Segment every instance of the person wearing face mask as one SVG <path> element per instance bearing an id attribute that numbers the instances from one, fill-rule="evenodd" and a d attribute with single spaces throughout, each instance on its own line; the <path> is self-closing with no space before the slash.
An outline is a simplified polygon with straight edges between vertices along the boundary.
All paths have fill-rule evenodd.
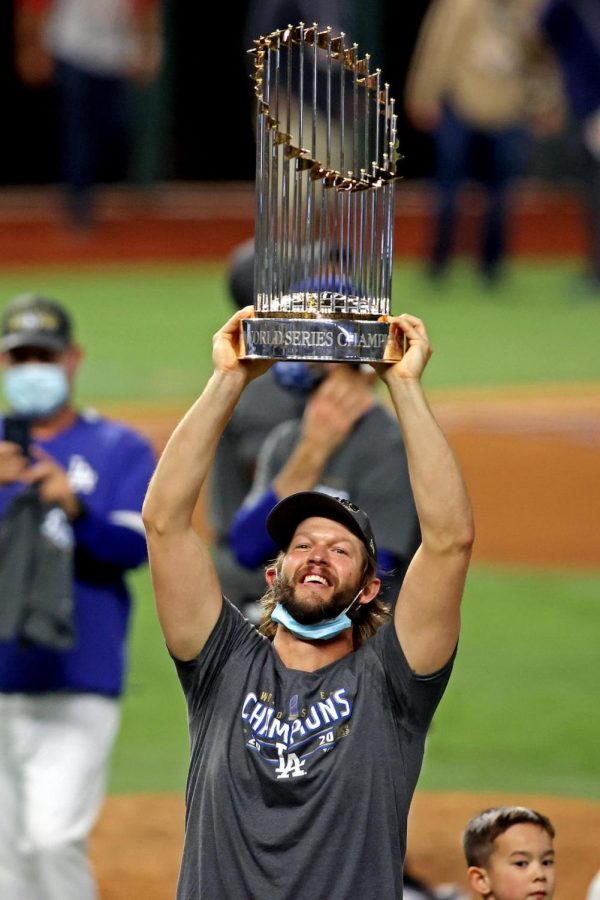
<path id="1" fill-rule="evenodd" d="M 73 340 L 71 319 L 63 306 L 55 301 L 29 293 L 12 300 L 2 314 L 0 348 L 7 415 L 0 416 L 0 620 L 18 603 L 35 603 L 38 598 L 14 596 L 15 584 L 30 592 L 30 580 L 15 581 L 13 561 L 24 557 L 36 571 L 38 547 L 12 546 L 8 558 L 1 551 L 14 536 L 7 527 L 19 503 L 29 496 L 55 520 L 59 514 L 71 553 L 72 633 L 62 648 L 22 630 L 23 617 L 15 623 L 14 634 L 3 633 L 0 647 L 0 896 L 5 900 L 90 900 L 98 895 L 87 855 L 87 840 L 102 803 L 110 754 L 118 728 L 131 599 L 124 574 L 146 561 L 146 542 L 141 516 L 142 500 L 156 461 L 149 443 L 130 428 L 74 406 L 73 390 L 84 352 Z M 16 444 L 10 425 L 16 420 L 30 425 L 29 446 Z M 40 591 L 47 590 L 48 571 L 36 572 Z M 35 539 L 30 528 L 21 540 Z"/>
<path id="2" fill-rule="evenodd" d="M 292 390 L 303 384 L 307 399 L 302 416 L 276 425 L 265 440 L 258 455 L 256 471 L 251 490 L 233 519 L 229 539 L 237 561 L 248 569 L 262 568 L 278 551 L 266 528 L 266 516 L 279 500 L 297 491 L 314 490 L 351 499 L 367 512 L 378 535 L 378 572 L 383 580 L 382 595 L 393 604 L 409 563 L 419 544 L 419 526 L 407 468 L 406 453 L 397 420 L 375 396 L 376 375 L 372 367 L 343 364 L 281 363 L 274 364 L 272 371 L 275 378 Z M 391 481 L 385 476 L 392 466 L 396 477 Z M 254 607 L 260 619 L 260 609 L 255 601 Z M 252 608 L 244 610 L 252 618 Z"/>
<path id="3" fill-rule="evenodd" d="M 264 588 L 263 566 L 277 551 L 264 526 L 267 513 L 286 492 L 309 488 L 353 498 L 371 514 L 380 538 L 378 566 L 385 579 L 384 590 L 394 599 L 407 566 L 419 542 L 419 528 L 407 471 L 405 451 L 397 422 L 377 400 L 374 392 L 375 374 L 369 366 L 339 366 L 301 361 L 275 362 L 271 369 L 250 383 L 237 404 L 218 443 L 211 474 L 207 513 L 213 541 L 212 553 L 224 594 L 255 623 L 260 620 L 259 600 Z M 237 310 L 254 303 L 254 238 L 237 246 L 228 265 L 228 290 Z M 391 487 L 382 475 L 382 469 L 391 462 L 399 473 Z"/>
<path id="4" fill-rule="evenodd" d="M 268 568 L 262 634 L 224 597 L 207 542 L 195 528 L 194 513 L 221 434 L 245 387 L 268 369 L 271 361 L 240 359 L 240 321 L 253 313 L 248 307 L 235 314 L 213 337 L 213 373 L 202 393 L 171 435 L 150 483 L 143 509 L 157 613 L 186 697 L 191 741 L 185 840 L 177 896 L 189 900 L 242 897 L 305 900 L 320 897 L 342 900 L 352 896 L 401 898 L 408 812 L 421 766 L 426 734 L 450 676 L 459 633 L 459 612 L 474 536 L 471 506 L 458 464 L 426 401 L 420 379 L 432 352 L 423 321 L 409 314 L 390 318 L 391 339 L 408 347 L 401 361 L 376 368 L 388 390 L 403 434 L 422 540 L 406 572 L 393 613 L 379 599 L 376 538 L 367 515 L 350 500 L 307 490 L 286 496 L 269 514 L 266 527 L 280 554 Z M 398 475 L 392 461 L 385 475 L 388 486 Z"/>

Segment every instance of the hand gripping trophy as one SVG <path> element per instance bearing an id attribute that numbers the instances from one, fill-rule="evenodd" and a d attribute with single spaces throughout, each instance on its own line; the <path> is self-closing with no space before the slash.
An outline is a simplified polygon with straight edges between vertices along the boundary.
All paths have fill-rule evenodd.
<path id="1" fill-rule="evenodd" d="M 255 315 L 242 321 L 242 354 L 249 358 L 367 362 L 393 362 L 402 357 L 402 347 L 391 337 L 388 323 L 392 277 L 394 184 L 398 157 L 397 120 L 388 84 L 382 84 L 381 70 L 370 71 L 370 56 L 359 57 L 357 44 L 346 46 L 344 33 L 334 37 L 331 29 L 300 25 L 276 31 L 255 41 L 253 76 L 257 101 L 257 150 L 254 299 Z"/>

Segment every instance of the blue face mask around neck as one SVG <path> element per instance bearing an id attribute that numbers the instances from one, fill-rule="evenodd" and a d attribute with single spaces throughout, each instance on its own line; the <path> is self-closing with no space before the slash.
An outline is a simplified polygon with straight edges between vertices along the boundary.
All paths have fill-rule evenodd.
<path id="1" fill-rule="evenodd" d="M 279 602 L 271 614 L 271 620 L 283 625 L 296 636 L 306 640 L 326 640 L 331 638 L 346 629 L 352 627 L 352 622 L 347 614 L 363 592 L 365 588 L 361 588 L 348 607 L 332 619 L 326 619 L 313 624 L 301 624 Z"/>
<path id="2" fill-rule="evenodd" d="M 4 394 L 13 412 L 36 419 L 52 415 L 63 406 L 69 395 L 69 385 L 66 373 L 63 367 L 54 363 L 24 363 L 8 368 L 4 375 Z"/>

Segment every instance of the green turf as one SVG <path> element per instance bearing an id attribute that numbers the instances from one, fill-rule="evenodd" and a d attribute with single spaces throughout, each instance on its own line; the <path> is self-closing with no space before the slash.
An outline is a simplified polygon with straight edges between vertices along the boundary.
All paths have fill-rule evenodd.
<path id="1" fill-rule="evenodd" d="M 142 403 L 184 401 L 194 397 L 209 373 L 211 336 L 232 310 L 226 291 L 222 264 L 146 264 L 133 267 L 120 266 L 32 269 L 0 272 L 0 304 L 18 292 L 35 289 L 63 299 L 76 315 L 79 336 L 88 353 L 81 377 L 79 396 L 95 403 L 132 400 Z M 597 336 L 600 331 L 600 302 L 586 301 L 575 289 L 576 264 L 549 262 L 517 262 L 511 267 L 506 283 L 487 291 L 466 263 L 457 263 L 446 284 L 436 287 L 427 280 L 417 264 L 404 263 L 395 270 L 393 308 L 395 312 L 410 311 L 425 318 L 436 352 L 424 378 L 428 388 L 587 381 L 600 378 L 600 359 L 597 349 Z"/>
<path id="2" fill-rule="evenodd" d="M 437 714 L 431 734 L 421 784 L 422 788 L 536 792 L 564 794 L 600 799 L 599 725 L 597 695 L 600 673 L 597 636 L 600 632 L 600 574 L 562 574 L 475 567 L 471 572 L 465 597 L 462 634 L 455 672 Z"/>
<path id="3" fill-rule="evenodd" d="M 597 351 L 595 336 L 600 332 L 600 294 L 594 300 L 580 290 L 577 264 L 568 263 L 520 261 L 512 265 L 504 282 L 491 289 L 485 286 L 468 264 L 458 262 L 445 282 L 435 284 L 425 277 L 421 265 L 405 264 L 395 270 L 392 307 L 395 312 L 411 312 L 425 319 L 434 349 L 434 356 L 425 374 L 425 385 L 437 387 L 454 387 L 594 380 L 600 378 L 600 356 Z"/>
<path id="4" fill-rule="evenodd" d="M 465 603 L 464 629 L 456 669 L 430 737 L 421 786 L 431 788 L 549 792 L 600 798 L 599 733 L 595 696 L 600 677 L 596 638 L 600 624 L 600 575 L 562 575 L 475 568 L 470 578 Z M 231 310 L 222 265 L 149 265 L 6 270 L 0 271 L 0 306 L 16 293 L 33 289 L 62 299 L 75 313 L 79 337 L 88 353 L 80 384 L 79 398 L 96 404 L 129 401 L 145 404 L 189 401 L 199 392 L 210 370 L 211 336 Z M 574 291 L 576 264 L 519 262 L 513 265 L 506 284 L 487 292 L 466 264 L 457 264 L 445 286 L 433 288 L 416 264 L 403 263 L 395 272 L 393 311 L 411 311 L 425 318 L 436 350 L 425 378 L 431 388 L 589 381 L 600 378 L 597 336 L 600 332 L 600 302 L 586 301 Z M 147 571 L 132 578 L 138 596 L 131 648 L 132 662 L 122 730 L 115 753 L 111 779 L 111 791 L 171 790 L 183 787 L 187 761 L 187 731 L 183 699 L 156 623 Z"/>
<path id="5" fill-rule="evenodd" d="M 211 336 L 233 310 L 227 297 L 223 267 L 218 265 L 146 265 L 137 266 L 107 265 L 96 267 L 55 268 L 22 272 L 0 272 L 0 303 L 17 293 L 33 290 L 58 298 L 73 312 L 78 338 L 86 350 L 86 359 L 79 382 L 79 396 L 89 402 L 140 401 L 150 403 L 192 399 L 209 375 Z"/>
<path id="6" fill-rule="evenodd" d="M 110 792 L 163 791 L 181 789 L 185 783 L 188 758 L 187 723 L 185 703 L 171 658 L 166 650 L 156 616 L 148 572 L 147 568 L 134 574 L 130 581 L 136 596 L 130 648 L 130 670 L 123 708 L 122 728 L 114 751 L 110 783 Z"/>
<path id="7" fill-rule="evenodd" d="M 600 327 L 600 294 L 593 298 L 581 292 L 575 264 L 544 262 L 519 262 L 512 265 L 505 281 L 492 289 L 487 288 L 468 265 L 458 262 L 445 282 L 436 285 L 425 277 L 421 266 L 406 264 L 396 269 L 392 304 L 395 312 L 412 312 L 426 321 L 435 352 L 426 374 L 425 384 L 436 387 L 489 386 L 499 384 L 528 384 L 568 381 L 586 381 L 600 378 L 600 357 L 594 344 Z"/>
<path id="8" fill-rule="evenodd" d="M 597 709 L 597 687 L 600 682 L 600 658 L 596 639 L 600 631 L 600 575 L 573 573 L 564 575 L 474 567 L 467 585 L 460 650 L 450 684 L 435 719 L 429 740 L 420 787 L 434 789 L 562 794 L 600 799 L 599 731 Z M 135 577 L 138 601 L 133 634 L 130 684 L 124 708 L 124 719 L 113 762 L 111 791 L 178 790 L 184 786 L 187 755 L 187 728 L 183 697 L 157 626 L 146 572 Z"/>

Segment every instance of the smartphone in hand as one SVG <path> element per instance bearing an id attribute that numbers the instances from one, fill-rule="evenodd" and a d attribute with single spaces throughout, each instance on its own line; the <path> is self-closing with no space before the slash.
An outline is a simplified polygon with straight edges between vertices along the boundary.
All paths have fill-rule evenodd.
<path id="1" fill-rule="evenodd" d="M 3 421 L 3 440 L 17 444 L 25 456 L 29 456 L 31 440 L 30 429 L 31 425 L 30 420 L 25 417 L 16 415 L 6 415 Z"/>

